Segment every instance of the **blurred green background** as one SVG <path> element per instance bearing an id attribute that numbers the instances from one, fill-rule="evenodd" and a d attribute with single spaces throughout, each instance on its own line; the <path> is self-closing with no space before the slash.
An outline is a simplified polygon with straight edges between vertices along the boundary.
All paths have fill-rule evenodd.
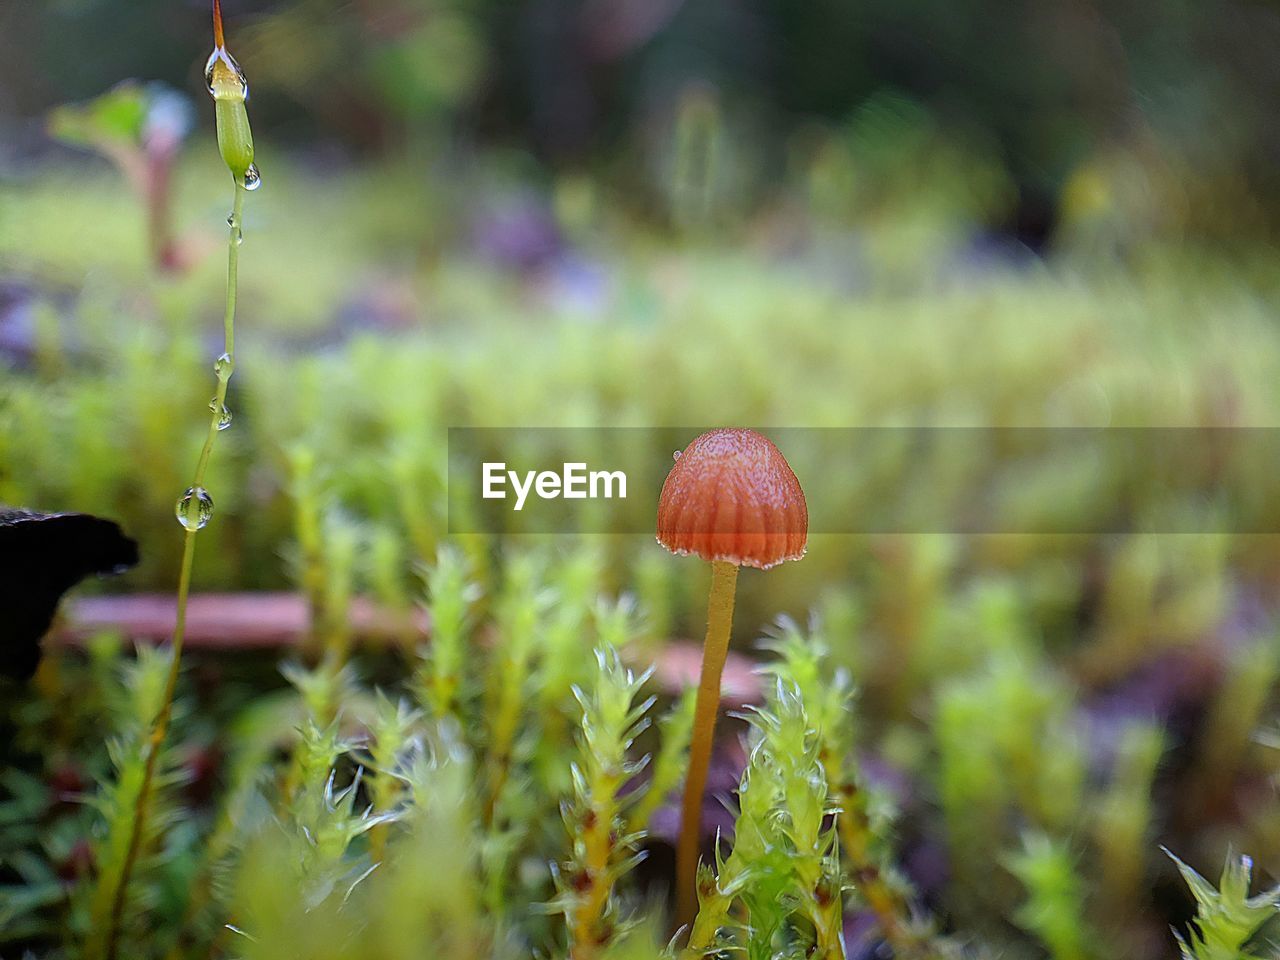
<path id="1" fill-rule="evenodd" d="M 298 151 L 319 169 L 338 170 L 358 160 L 442 161 L 496 148 L 514 149 L 542 176 L 579 170 L 603 174 L 633 212 L 671 216 L 672 173 L 694 174 L 671 149 L 703 137 L 719 142 L 719 211 L 739 220 L 778 198 L 779 178 L 798 163 L 857 139 L 860 165 L 883 166 L 905 143 L 971 153 L 985 176 L 962 183 L 973 221 L 1045 240 L 1064 219 L 1127 214 L 1129 229 L 1205 233 L 1224 239 L 1263 235 L 1276 223 L 1280 163 L 1276 7 L 1264 2 L 1206 5 L 1135 0 L 1107 4 L 822 2 L 698 0 L 542 0 L 514 3 L 456 0 L 235 2 L 226 5 L 239 57 L 252 67 L 254 127 L 274 151 Z M 126 76 L 160 81 L 194 96 L 208 36 L 198 2 L 55 0 L 7 5 L 0 17 L 5 53 L 0 69 L 0 129 L 9 173 L 48 156 L 40 119 L 56 104 L 93 97 Z M 931 185 L 927 167 L 897 171 L 917 191 Z"/>

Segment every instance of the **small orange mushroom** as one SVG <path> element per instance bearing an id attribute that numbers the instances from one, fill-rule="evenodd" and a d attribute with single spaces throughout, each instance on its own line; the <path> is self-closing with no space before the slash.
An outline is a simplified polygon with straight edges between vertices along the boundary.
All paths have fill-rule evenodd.
<path id="1" fill-rule="evenodd" d="M 721 676 L 729 644 L 738 569 L 740 564 L 765 569 L 805 555 L 809 517 L 803 490 L 784 456 L 770 440 L 753 430 L 717 428 L 698 437 L 677 457 L 660 494 L 657 522 L 657 540 L 672 553 L 696 555 L 712 563 L 708 618 L 682 811 L 682 824 L 677 849 L 677 919 L 681 925 L 692 921 L 697 911 L 696 878 L 701 811 L 719 702 Z"/>

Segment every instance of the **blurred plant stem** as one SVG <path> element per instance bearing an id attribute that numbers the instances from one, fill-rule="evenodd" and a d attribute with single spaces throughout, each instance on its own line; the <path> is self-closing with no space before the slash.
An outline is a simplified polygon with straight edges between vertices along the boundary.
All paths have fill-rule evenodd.
<path id="1" fill-rule="evenodd" d="M 1153 788 L 1158 767 L 1166 746 L 1166 735 L 1159 725 L 1137 721 L 1123 732 L 1117 746 L 1111 782 L 1099 800 L 1093 827 L 1093 841 L 1101 863 L 1099 909 L 1104 931 L 1118 948 L 1129 954 L 1140 952 L 1141 945 L 1131 926 L 1130 918 L 1142 915 L 1150 826 L 1153 820 Z"/>
<path id="2" fill-rule="evenodd" d="M 1234 790 L 1241 775 L 1249 769 L 1250 752 L 1258 729 L 1265 722 L 1265 710 L 1280 673 L 1280 651 L 1272 635 L 1233 653 L 1220 688 L 1210 706 L 1200 733 L 1194 787 L 1185 798 L 1180 816 L 1188 824 L 1198 823 L 1205 817 L 1218 815 L 1230 806 Z"/>
<path id="3" fill-rule="evenodd" d="M 855 889 L 875 915 L 885 938 L 892 947 L 895 957 L 908 958 L 921 955 L 922 945 L 919 938 L 909 929 L 910 907 L 902 893 L 887 881 L 871 853 L 873 838 L 866 795 L 857 781 L 844 767 L 845 757 L 837 757 L 828 750 L 825 766 L 829 782 L 841 802 L 835 818 L 846 873 L 854 879 Z"/>

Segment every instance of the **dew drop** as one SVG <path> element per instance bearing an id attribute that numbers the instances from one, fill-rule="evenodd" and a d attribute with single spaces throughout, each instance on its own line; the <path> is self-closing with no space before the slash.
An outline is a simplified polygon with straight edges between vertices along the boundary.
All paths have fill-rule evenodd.
<path id="1" fill-rule="evenodd" d="M 245 172 L 242 183 L 243 187 L 249 191 L 255 191 L 261 186 L 262 180 L 260 173 L 256 165 L 251 163 Z"/>
<path id="2" fill-rule="evenodd" d="M 210 94 L 216 98 L 219 94 L 234 96 L 237 92 L 246 99 L 248 95 L 248 84 L 243 71 L 234 58 L 222 47 L 215 47 L 206 64 L 205 73 L 206 85 Z"/>
<path id="3" fill-rule="evenodd" d="M 673 454 L 673 461 L 678 461 L 682 454 L 682 450 L 676 449 Z"/>
<path id="4" fill-rule="evenodd" d="M 215 362 L 214 371 L 220 380 L 228 380 L 234 371 L 234 360 L 231 355 L 227 353 L 223 353 Z"/>
<path id="5" fill-rule="evenodd" d="M 204 75 L 208 92 L 213 96 L 215 92 L 214 81 L 215 68 L 219 60 L 220 48 L 215 48 L 207 60 Z"/>
<path id="6" fill-rule="evenodd" d="M 220 431 L 226 430 L 231 426 L 232 420 L 232 414 L 225 404 L 220 405 L 216 396 L 209 402 L 209 410 L 218 415 L 217 428 Z"/>
<path id="7" fill-rule="evenodd" d="M 234 212 L 227 216 L 226 221 L 229 227 L 237 227 L 237 223 L 236 218 Z"/>
<path id="8" fill-rule="evenodd" d="M 244 239 L 242 229 L 241 231 L 238 227 L 235 232 L 234 239 L 234 244 L 238 247 L 242 245 Z"/>
<path id="9" fill-rule="evenodd" d="M 204 487 L 189 487 L 175 505 L 175 515 L 181 525 L 189 531 L 196 531 L 204 528 L 210 520 L 214 506 L 212 498 Z"/>

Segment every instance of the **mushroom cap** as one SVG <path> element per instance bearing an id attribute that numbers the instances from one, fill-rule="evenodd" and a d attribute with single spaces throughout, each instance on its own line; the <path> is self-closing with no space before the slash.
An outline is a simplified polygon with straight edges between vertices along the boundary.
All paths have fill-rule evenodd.
<path id="1" fill-rule="evenodd" d="M 658 504 L 657 540 L 675 555 L 694 554 L 708 561 L 720 560 L 765 569 L 787 560 L 800 559 L 805 553 L 808 528 L 807 504 L 799 482 L 780 450 L 768 439 L 753 430 L 724 428 L 701 434 L 679 453 L 664 483 Z"/>

